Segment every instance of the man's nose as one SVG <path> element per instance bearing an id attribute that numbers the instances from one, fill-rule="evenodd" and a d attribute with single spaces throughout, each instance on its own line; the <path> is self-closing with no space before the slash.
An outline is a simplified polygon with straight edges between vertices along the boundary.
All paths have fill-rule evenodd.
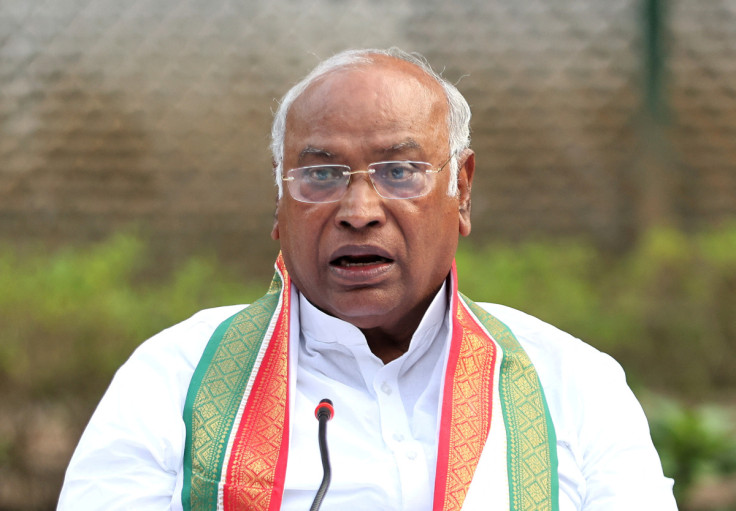
<path id="1" fill-rule="evenodd" d="M 338 203 L 338 209 L 335 220 L 339 225 L 359 229 L 370 226 L 378 226 L 385 222 L 384 200 L 376 191 L 368 175 L 352 175 L 345 194 Z"/>

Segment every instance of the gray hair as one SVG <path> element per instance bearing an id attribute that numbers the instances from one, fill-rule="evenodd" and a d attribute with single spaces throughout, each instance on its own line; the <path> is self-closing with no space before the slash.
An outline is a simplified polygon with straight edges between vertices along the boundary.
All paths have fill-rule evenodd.
<path id="1" fill-rule="evenodd" d="M 278 188 L 278 197 L 281 198 L 283 191 L 281 176 L 283 169 L 284 145 L 287 115 L 294 101 L 313 83 L 322 76 L 336 70 L 373 62 L 372 56 L 382 55 L 400 59 L 416 65 L 443 88 L 448 105 L 447 125 L 451 158 L 450 167 L 452 177 L 448 191 L 451 196 L 458 194 L 457 183 L 458 165 L 457 156 L 470 145 L 470 130 L 469 125 L 471 114 L 469 105 L 457 88 L 434 71 L 423 57 L 417 53 L 411 54 L 397 48 L 384 49 L 345 50 L 319 63 L 308 75 L 295 85 L 284 95 L 274 116 L 271 133 L 271 149 L 274 165 L 275 180 Z"/>

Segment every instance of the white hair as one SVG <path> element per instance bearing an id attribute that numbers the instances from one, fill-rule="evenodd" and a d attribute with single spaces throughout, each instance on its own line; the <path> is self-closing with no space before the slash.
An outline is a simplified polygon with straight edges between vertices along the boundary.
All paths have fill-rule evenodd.
<path id="1" fill-rule="evenodd" d="M 471 114 L 469 105 L 457 88 L 434 71 L 423 57 L 417 53 L 411 54 L 397 48 L 373 49 L 347 50 L 337 54 L 319 63 L 308 75 L 295 85 L 284 95 L 274 116 L 271 133 L 271 148 L 274 165 L 275 180 L 278 188 L 278 197 L 281 198 L 283 191 L 281 176 L 283 169 L 284 145 L 287 115 L 294 101 L 313 83 L 321 77 L 335 70 L 372 63 L 374 56 L 383 55 L 403 60 L 416 65 L 443 88 L 448 105 L 447 126 L 451 159 L 450 166 L 452 176 L 447 194 L 453 196 L 457 194 L 458 155 L 470 146 L 470 130 L 469 125 Z"/>

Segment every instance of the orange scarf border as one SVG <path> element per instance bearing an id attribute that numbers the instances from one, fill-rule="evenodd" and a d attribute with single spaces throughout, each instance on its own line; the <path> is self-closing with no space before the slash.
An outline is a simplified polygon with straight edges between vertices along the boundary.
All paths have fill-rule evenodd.
<path id="1" fill-rule="evenodd" d="M 237 420 L 239 424 L 228 451 L 227 471 L 223 475 L 226 482 L 223 491 L 223 511 L 275 511 L 280 508 L 286 467 L 289 428 L 288 357 L 291 282 L 282 259 L 279 255 L 276 265 L 277 272 L 282 275 L 281 307 L 278 312 L 274 330 L 271 335 L 266 334 L 268 345 L 251 388 L 246 389 L 247 400 Z"/>
<path id="2" fill-rule="evenodd" d="M 461 509 L 491 427 L 494 371 L 496 371 L 497 347 L 461 302 L 457 290 L 456 264 L 452 265 L 452 336 L 445 377 L 439 438 L 433 511 L 448 511 Z"/>

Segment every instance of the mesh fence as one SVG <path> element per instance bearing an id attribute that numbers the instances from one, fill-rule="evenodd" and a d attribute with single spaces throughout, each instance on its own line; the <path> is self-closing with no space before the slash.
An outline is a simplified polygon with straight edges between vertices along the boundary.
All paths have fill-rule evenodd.
<path id="1" fill-rule="evenodd" d="M 271 113 L 280 95 L 320 59 L 344 48 L 397 46 L 422 53 L 463 91 L 474 110 L 473 139 L 479 165 L 474 200 L 475 238 L 580 235 L 619 246 L 642 224 L 663 215 L 690 229 L 721 221 L 736 213 L 736 40 L 736 1 L 670 2 L 666 11 L 667 70 L 664 93 L 670 107 L 664 141 L 652 158 L 646 142 L 652 128 L 644 121 L 645 55 L 643 4 L 637 1 L 569 0 L 519 2 L 359 1 L 271 2 L 211 0 L 51 0 L 45 1 L 3 0 L 0 9 L 0 237 L 14 242 L 37 238 L 49 243 L 96 239 L 133 223 L 146 228 L 174 253 L 207 244 L 222 254 L 271 259 L 277 247 L 267 242 L 274 196 L 267 145 Z M 648 201 L 662 202 L 659 212 L 648 213 Z"/>

